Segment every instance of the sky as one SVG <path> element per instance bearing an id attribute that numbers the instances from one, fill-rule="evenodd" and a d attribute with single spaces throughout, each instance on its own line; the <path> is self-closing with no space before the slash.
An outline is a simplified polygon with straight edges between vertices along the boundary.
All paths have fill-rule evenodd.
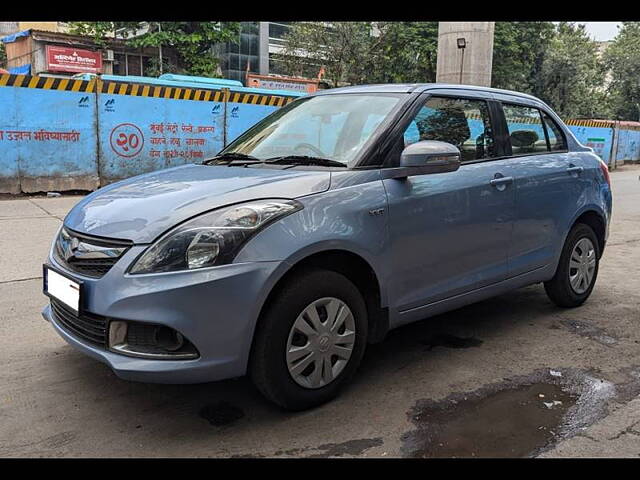
<path id="1" fill-rule="evenodd" d="M 618 31 L 617 26 L 621 24 L 621 22 L 577 22 L 580 23 L 584 23 L 587 31 L 589 35 L 597 41 L 605 41 L 612 40 L 616 35 Z"/>

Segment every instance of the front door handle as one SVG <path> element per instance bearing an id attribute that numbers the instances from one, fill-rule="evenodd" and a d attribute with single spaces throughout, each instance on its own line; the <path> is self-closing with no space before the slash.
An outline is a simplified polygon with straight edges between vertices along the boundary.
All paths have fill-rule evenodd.
<path id="1" fill-rule="evenodd" d="M 491 180 L 490 183 L 493 187 L 505 186 L 512 183 L 513 181 L 513 177 L 499 177 Z"/>
<path id="2" fill-rule="evenodd" d="M 579 174 L 583 172 L 583 167 L 579 166 L 571 166 L 567 168 L 567 172 L 572 174 L 574 173 Z"/>

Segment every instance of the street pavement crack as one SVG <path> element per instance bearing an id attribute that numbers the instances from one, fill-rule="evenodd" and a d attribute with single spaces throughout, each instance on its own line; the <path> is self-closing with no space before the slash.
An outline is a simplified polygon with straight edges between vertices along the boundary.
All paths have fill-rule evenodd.
<path id="1" fill-rule="evenodd" d="M 0 281 L 0 285 L 5 284 L 7 284 L 17 282 L 21 282 L 35 280 L 42 279 L 42 276 L 36 276 L 38 277 L 33 277 L 18 279 L 9 280 L 5 281 Z"/>
<path id="2" fill-rule="evenodd" d="M 40 205 L 35 202 L 30 198 L 26 199 L 32 204 L 47 214 L 49 217 L 54 218 L 60 221 L 64 221 L 64 219 L 50 212 Z"/>
<path id="3" fill-rule="evenodd" d="M 640 241 L 640 238 L 636 239 L 632 239 L 619 242 L 611 243 L 607 245 L 609 246 L 617 246 L 624 245 L 632 243 L 635 243 Z"/>
<path id="4" fill-rule="evenodd" d="M 599 441 L 591 436 L 585 433 L 580 432 L 582 433 L 578 433 L 574 436 L 579 437 L 586 438 L 596 443 L 600 442 Z"/>
<path id="5" fill-rule="evenodd" d="M 626 434 L 630 434 L 634 435 L 639 436 L 640 434 L 635 428 L 640 422 L 635 422 L 635 423 L 629 426 L 614 436 L 607 439 L 608 440 L 615 440 Z"/>
<path id="6" fill-rule="evenodd" d="M 33 205 L 35 206 L 50 216 L 54 216 L 53 214 L 35 202 L 30 198 L 26 199 Z"/>

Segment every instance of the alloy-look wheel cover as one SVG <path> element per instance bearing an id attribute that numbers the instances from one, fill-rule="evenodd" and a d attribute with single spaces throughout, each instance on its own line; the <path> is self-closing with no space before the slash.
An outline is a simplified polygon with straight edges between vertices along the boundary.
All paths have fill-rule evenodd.
<path id="1" fill-rule="evenodd" d="M 584 237 L 577 242 L 572 251 L 570 259 L 569 272 L 569 280 L 571 287 L 575 293 L 582 294 L 588 290 L 593 280 L 596 264 L 596 255 L 594 246 L 592 242 L 589 238 Z"/>
<path id="2" fill-rule="evenodd" d="M 323 387 L 334 381 L 343 371 L 352 355 L 356 333 L 354 316 L 345 302 L 333 297 L 325 297 L 314 301 L 305 308 L 298 316 L 292 326 L 289 335 L 286 348 L 286 361 L 289 373 L 295 382 L 304 388 L 315 389 Z"/>

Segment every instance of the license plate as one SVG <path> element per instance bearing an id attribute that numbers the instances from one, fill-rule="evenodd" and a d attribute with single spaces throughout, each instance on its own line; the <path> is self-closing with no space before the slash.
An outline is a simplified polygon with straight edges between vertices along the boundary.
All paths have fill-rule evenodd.
<path id="1" fill-rule="evenodd" d="M 43 274 L 44 283 L 43 288 L 44 293 L 48 296 L 58 300 L 66 305 L 78 314 L 80 310 L 80 296 L 82 284 L 79 282 L 44 265 Z"/>

